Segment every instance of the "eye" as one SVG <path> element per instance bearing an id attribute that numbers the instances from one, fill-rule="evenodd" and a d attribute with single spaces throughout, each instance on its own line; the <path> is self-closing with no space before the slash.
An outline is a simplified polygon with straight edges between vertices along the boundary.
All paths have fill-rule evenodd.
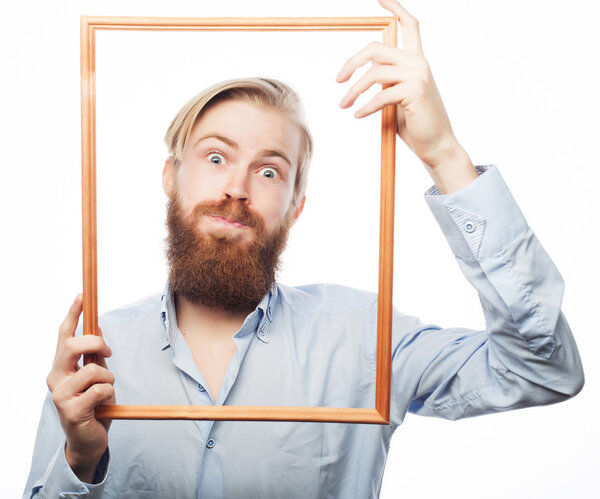
<path id="1" fill-rule="evenodd" d="M 222 154 L 214 152 L 208 155 L 208 160 L 212 163 L 218 165 L 224 164 L 225 162 L 225 158 Z"/>
<path id="2" fill-rule="evenodd" d="M 263 168 L 259 173 L 260 175 L 266 178 L 273 179 L 278 177 L 279 175 L 278 171 L 276 169 L 269 167 L 265 168 Z"/>

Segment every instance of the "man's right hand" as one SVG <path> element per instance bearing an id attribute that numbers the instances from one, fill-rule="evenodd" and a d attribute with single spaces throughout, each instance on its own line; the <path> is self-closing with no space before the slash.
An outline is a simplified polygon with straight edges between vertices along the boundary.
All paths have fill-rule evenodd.
<path id="1" fill-rule="evenodd" d="M 66 437 L 65 455 L 68 463 L 81 481 L 92 484 L 96 468 L 108 445 L 108 431 L 111 421 L 95 419 L 95 407 L 104 403 L 115 404 L 114 387 L 114 376 L 107 368 L 105 357 L 111 356 L 112 352 L 101 336 L 89 335 L 78 337 L 74 335 L 82 309 L 82 296 L 78 294 L 59 330 L 58 343 L 52 369 L 46 379 Z M 78 362 L 82 354 L 96 354 L 99 364 L 90 363 L 83 367 L 78 366 Z"/>

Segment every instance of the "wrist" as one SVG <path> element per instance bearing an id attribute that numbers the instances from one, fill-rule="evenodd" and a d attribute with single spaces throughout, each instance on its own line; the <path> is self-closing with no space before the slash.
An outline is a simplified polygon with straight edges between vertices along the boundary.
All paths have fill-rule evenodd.
<path id="1" fill-rule="evenodd" d="M 438 160 L 428 164 L 424 164 L 433 181 L 441 194 L 448 194 L 459 190 L 478 177 L 477 172 L 470 158 L 464 149 L 456 142 L 438 155 Z"/>
<path id="2" fill-rule="evenodd" d="M 93 483 L 94 477 L 98 464 L 104 453 L 105 449 L 96 457 L 96 453 L 92 454 L 80 453 L 74 452 L 67 442 L 65 448 L 65 458 L 70 467 L 79 480 L 85 483 Z"/>

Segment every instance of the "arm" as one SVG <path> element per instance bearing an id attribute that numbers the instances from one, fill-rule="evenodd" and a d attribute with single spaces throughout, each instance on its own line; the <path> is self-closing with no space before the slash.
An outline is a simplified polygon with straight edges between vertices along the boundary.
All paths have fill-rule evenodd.
<path id="1" fill-rule="evenodd" d="M 340 103 L 341 107 L 350 107 L 359 95 L 374 84 L 390 84 L 354 114 L 359 119 L 394 103 L 398 108 L 398 135 L 423 163 L 436 185 L 426 198 L 457 258 L 462 271 L 479 293 L 486 320 L 486 331 L 410 324 L 399 315 L 395 317 L 393 348 L 393 421 L 400 422 L 408 408 L 416 413 L 453 419 L 495 411 L 559 401 L 577 393 L 583 385 L 583 374 L 577 348 L 560 308 L 563 294 L 562 278 L 530 228 L 496 169 L 491 168 L 480 176 L 454 135 L 441 98 L 422 50 L 418 22 L 394 0 L 379 0 L 381 5 L 397 16 L 400 21 L 404 50 L 374 42 L 346 61 L 337 78 L 340 83 L 349 80 L 356 69 L 372 61 L 372 66 L 351 87 Z"/>
<path id="2" fill-rule="evenodd" d="M 46 398 L 38 431 L 30 475 L 24 496 L 57 497 L 62 492 L 78 492 L 83 497 L 100 497 L 103 484 L 97 484 L 105 478 L 108 461 L 108 430 L 110 422 L 96 420 L 95 407 L 102 403 L 114 403 L 113 376 L 108 370 L 104 358 L 110 356 L 111 352 L 102 337 L 89 335 L 76 338 L 74 334 L 82 307 L 81 296 L 77 296 L 60 328 L 56 354 L 51 371 L 47 378 L 50 393 Z M 77 362 L 83 353 L 95 353 L 100 360 L 100 365 L 92 364 L 80 367 Z"/>
<path id="3" fill-rule="evenodd" d="M 465 276 L 478 291 L 486 321 L 486 331 L 475 331 L 462 328 L 442 329 L 436 326 L 420 324 L 404 327 L 397 320 L 394 327 L 393 352 L 393 421 L 400 422 L 407 410 L 422 415 L 455 419 L 487 413 L 556 402 L 567 399 L 580 391 L 584 381 L 581 363 L 575 342 L 568 325 L 560 310 L 563 293 L 563 281 L 556 268 L 529 227 L 496 168 L 491 166 L 475 181 L 453 194 L 439 195 L 434 188 L 427 192 L 426 199 L 445 235 Z"/>

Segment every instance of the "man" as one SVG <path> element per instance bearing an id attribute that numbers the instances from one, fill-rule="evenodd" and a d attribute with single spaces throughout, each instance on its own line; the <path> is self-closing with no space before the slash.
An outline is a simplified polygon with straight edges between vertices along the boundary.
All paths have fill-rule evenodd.
<path id="1" fill-rule="evenodd" d="M 283 83 L 259 78 L 217 84 L 190 101 L 173 120 L 166 137 L 170 154 L 163 172 L 163 187 L 169 198 L 168 211 L 170 275 L 164 294 L 104 315 L 100 322 L 106 338 L 74 335 L 82 303 L 78 296 L 60 328 L 57 354 L 47 381 L 52 395 L 46 399 L 25 497 L 267 497 L 355 498 L 378 497 L 390 437 L 408 411 L 451 419 L 563 400 L 579 392 L 584 380 L 577 349 L 561 311 L 562 279 L 530 230 L 495 167 L 475 168 L 454 135 L 422 51 L 416 22 L 396 1 L 381 0 L 382 4 L 401 19 L 404 51 L 373 43 L 347 61 L 337 78 L 342 83 L 367 61 L 375 63 L 350 89 L 340 105 L 349 108 L 360 94 L 375 83 L 392 83 L 354 114 L 361 118 L 389 104 L 399 104 L 398 134 L 423 162 L 435 183 L 426 198 L 449 241 L 463 271 L 480 295 L 488 330 L 442 329 L 398 313 L 394 316 L 391 409 L 391 426 L 294 423 L 117 421 L 112 424 L 95 419 L 94 408 L 103 403 L 140 403 L 372 407 L 374 392 L 376 295 L 341 287 L 317 285 L 293 289 L 274 282 L 277 264 L 290 227 L 301 216 L 312 142 L 298 110 L 295 94 Z M 99 355 L 102 364 L 77 367 L 78 358 L 87 352 Z"/>

